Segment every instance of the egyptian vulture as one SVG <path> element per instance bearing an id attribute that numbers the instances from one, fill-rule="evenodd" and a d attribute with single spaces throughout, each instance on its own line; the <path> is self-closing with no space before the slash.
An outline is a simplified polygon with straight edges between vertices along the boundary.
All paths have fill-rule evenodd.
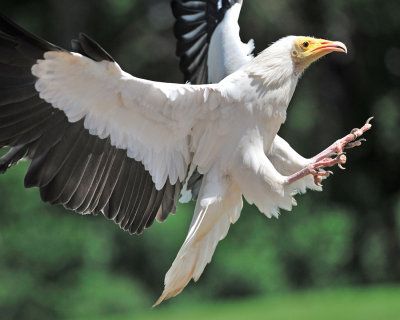
<path id="1" fill-rule="evenodd" d="M 306 67 L 319 58 L 333 51 L 347 52 L 343 43 L 307 37 L 290 36 L 280 39 L 239 69 L 215 84 L 198 85 L 163 83 L 141 79 L 124 72 L 109 54 L 86 35 L 80 34 L 78 40 L 73 40 L 71 52 L 50 43 L 28 32 L 0 14 L 0 147 L 11 147 L 0 160 L 0 172 L 4 172 L 23 158 L 31 159 L 24 181 L 26 187 L 38 187 L 43 200 L 83 214 L 102 214 L 130 233 L 140 233 L 156 220 L 162 222 L 173 212 L 182 186 L 186 181 L 189 167 L 196 168 L 203 177 L 191 225 L 186 239 L 165 278 L 165 289 L 156 304 L 181 292 L 191 279 L 197 280 L 210 260 L 218 242 L 225 237 L 231 223 L 237 222 L 242 206 L 242 195 L 268 217 L 277 216 L 280 208 L 290 211 L 295 202 L 292 196 L 308 188 L 319 188 L 313 183 L 330 174 L 319 169 L 345 161 L 345 156 L 340 154 L 344 147 L 361 144 L 354 139 L 370 128 L 369 124 L 340 140 L 314 158 L 308 159 L 300 157 L 283 142 L 278 146 L 274 143 L 276 134 L 286 117 L 286 110 L 300 76 Z M 205 1 L 193 1 L 201 6 Z"/>

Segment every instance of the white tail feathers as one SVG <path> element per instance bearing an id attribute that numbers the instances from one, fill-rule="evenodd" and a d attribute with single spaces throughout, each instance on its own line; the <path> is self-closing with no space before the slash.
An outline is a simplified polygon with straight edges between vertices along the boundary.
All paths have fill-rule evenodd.
<path id="1" fill-rule="evenodd" d="M 177 295 L 181 292 L 191 279 L 198 280 L 203 272 L 206 266 L 211 260 L 214 252 L 219 241 L 225 238 L 228 232 L 231 223 L 235 223 L 239 218 L 242 207 L 242 201 L 241 194 L 238 198 L 236 192 L 229 192 L 228 201 L 221 202 L 217 200 L 206 207 L 201 207 L 199 200 L 197 204 L 193 221 L 186 239 L 173 263 L 165 277 L 163 293 L 153 306 L 154 307 L 158 305 L 164 300 L 168 299 Z M 231 203 L 234 198 L 237 203 Z"/>

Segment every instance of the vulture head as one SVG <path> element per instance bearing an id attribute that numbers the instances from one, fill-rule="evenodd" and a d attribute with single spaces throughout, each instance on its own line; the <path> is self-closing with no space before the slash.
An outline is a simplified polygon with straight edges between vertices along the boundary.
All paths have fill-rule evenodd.
<path id="1" fill-rule="evenodd" d="M 292 48 L 291 52 L 291 56 L 293 60 L 296 74 L 299 74 L 307 67 L 313 62 L 317 60 L 323 56 L 335 51 L 340 52 L 347 53 L 347 49 L 345 45 L 341 42 L 322 39 L 318 39 L 311 37 L 298 36 L 294 39 Z"/>

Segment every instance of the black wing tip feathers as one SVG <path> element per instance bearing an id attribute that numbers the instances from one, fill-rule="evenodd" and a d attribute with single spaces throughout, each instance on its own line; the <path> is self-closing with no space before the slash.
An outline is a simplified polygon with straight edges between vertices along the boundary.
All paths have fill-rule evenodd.
<path id="1" fill-rule="evenodd" d="M 0 11 L 0 31 L 12 37 L 31 45 L 35 46 L 40 49 L 45 51 L 58 50 L 63 50 L 62 48 L 55 45 L 37 36 L 23 28 L 10 19 L 7 15 Z"/>
<path id="2" fill-rule="evenodd" d="M 79 41 L 80 45 L 83 50 L 83 54 L 87 56 L 96 61 L 106 61 L 115 62 L 115 61 L 111 55 L 104 49 L 94 40 L 86 34 L 82 32 L 80 33 L 79 34 Z"/>

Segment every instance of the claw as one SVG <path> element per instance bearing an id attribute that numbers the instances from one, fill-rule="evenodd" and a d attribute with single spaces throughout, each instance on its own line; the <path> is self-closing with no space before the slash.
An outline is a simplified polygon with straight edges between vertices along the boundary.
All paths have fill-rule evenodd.
<path id="1" fill-rule="evenodd" d="M 350 134 L 353 134 L 354 138 L 352 139 L 354 140 L 358 138 L 357 132 L 361 129 L 357 128 L 355 128 L 351 130 Z"/>
<path id="2" fill-rule="evenodd" d="M 352 130 L 350 134 L 352 134 L 354 135 L 354 139 L 353 140 L 357 139 L 360 136 L 366 131 L 370 129 L 371 128 L 371 124 L 370 123 L 374 117 L 369 117 L 366 122 L 362 128 L 360 129 L 356 128 Z"/>
<path id="3" fill-rule="evenodd" d="M 361 138 L 352 142 L 347 143 L 344 148 L 347 149 L 353 148 L 359 146 L 361 146 L 362 142 L 366 142 L 367 140 L 365 138 Z"/>
<path id="4" fill-rule="evenodd" d="M 368 119 L 365 124 L 365 125 L 369 125 L 370 123 L 374 118 L 373 116 L 369 118 Z"/>
<path id="5" fill-rule="evenodd" d="M 349 142 L 349 143 L 345 145 L 345 149 L 350 149 L 361 145 L 361 142 L 359 141 L 355 141 L 353 142 Z"/>
<path id="6" fill-rule="evenodd" d="M 317 177 L 326 176 L 334 173 L 330 171 L 322 172 L 318 172 L 314 169 L 320 169 L 333 166 L 337 164 L 340 169 L 345 170 L 346 168 L 342 165 L 346 163 L 346 153 L 342 151 L 345 149 L 352 148 L 360 145 L 367 140 L 363 138 L 358 139 L 367 131 L 370 130 L 372 126 L 370 123 L 374 117 L 369 117 L 363 127 L 359 129 L 355 129 L 351 130 L 351 133 L 336 141 L 330 146 L 312 158 L 311 157 L 312 162 L 306 167 L 294 174 L 293 174 L 287 178 L 287 183 L 292 183 L 309 174 L 313 174 L 316 185 L 320 185 L 320 181 Z"/>
<path id="7" fill-rule="evenodd" d="M 328 171 L 326 172 L 330 175 L 334 175 L 334 172 L 330 171 Z"/>

